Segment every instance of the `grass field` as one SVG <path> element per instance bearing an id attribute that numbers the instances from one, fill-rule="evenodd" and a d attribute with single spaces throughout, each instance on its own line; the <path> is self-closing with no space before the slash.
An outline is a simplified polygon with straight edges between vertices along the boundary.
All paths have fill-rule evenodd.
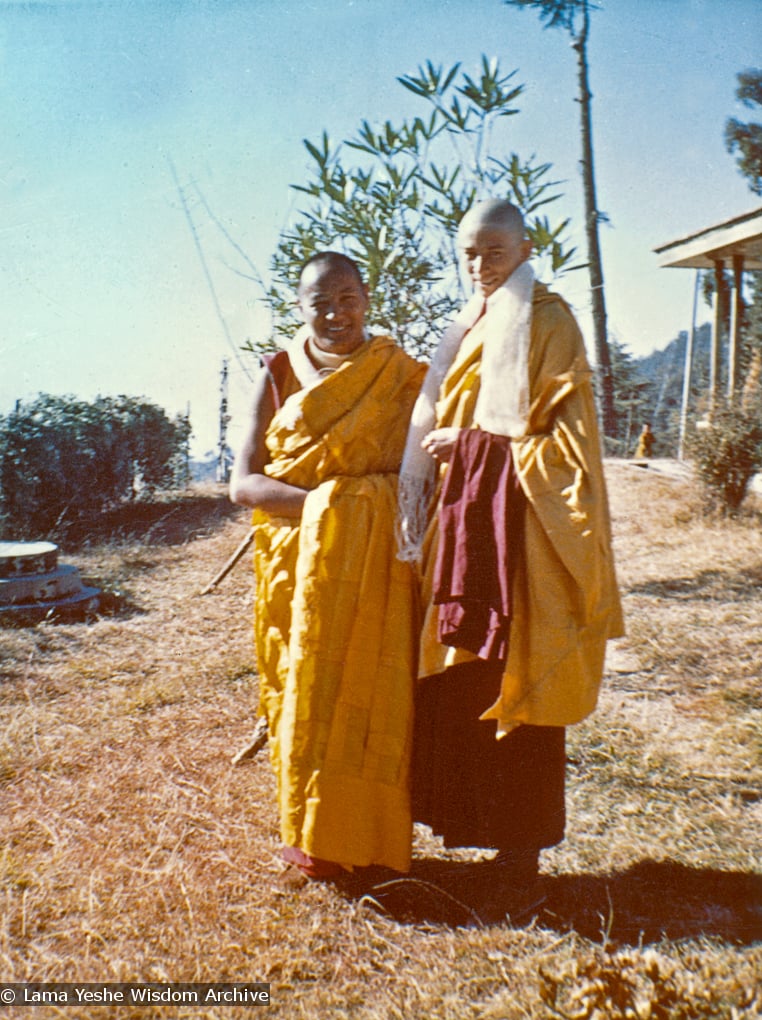
<path id="1" fill-rule="evenodd" d="M 208 596 L 198 595 L 248 531 L 247 516 L 213 488 L 103 522 L 90 543 L 62 547 L 62 557 L 107 592 L 102 615 L 88 623 L 45 623 L 0 629 L 0 979 L 7 981 L 265 981 L 271 984 L 271 1006 L 6 1007 L 3 1016 L 45 1017 L 304 1018 L 358 1017 L 367 1020 L 518 1020 L 559 1017 L 593 1020 L 748 1020 L 762 1015 L 762 897 L 760 869 L 762 838 L 762 506 L 752 501 L 740 521 L 702 521 L 690 485 L 620 462 L 607 468 L 628 636 L 612 645 L 599 711 L 569 733 L 568 839 L 541 859 L 549 898 L 540 916 L 523 926 L 464 927 L 465 913 L 411 898 L 405 918 L 386 915 L 344 890 L 317 883 L 299 891 L 281 889 L 274 787 L 266 751 L 236 768 L 230 762 L 253 730 L 257 690 L 250 631 L 251 575 L 244 561 Z M 423 829 L 416 834 L 416 866 L 430 875 L 451 857 Z"/>

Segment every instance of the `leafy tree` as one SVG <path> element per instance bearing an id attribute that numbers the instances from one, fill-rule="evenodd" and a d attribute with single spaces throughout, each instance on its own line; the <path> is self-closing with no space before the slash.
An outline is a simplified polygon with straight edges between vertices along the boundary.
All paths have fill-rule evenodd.
<path id="1" fill-rule="evenodd" d="M 743 342 L 741 354 L 741 379 L 750 370 L 752 363 L 762 355 L 762 272 L 750 273 L 749 302 L 744 311 L 743 330 Z"/>
<path id="2" fill-rule="evenodd" d="M 616 438 L 618 455 L 631 456 L 636 431 L 646 420 L 650 420 L 648 412 L 648 402 L 651 384 L 641 372 L 636 361 L 624 344 L 612 339 L 611 344 L 612 375 L 615 381 L 614 399 L 617 416 L 618 430 Z"/>
<path id="3" fill-rule="evenodd" d="M 756 122 L 742 123 L 734 118 L 728 118 L 725 128 L 725 138 L 728 151 L 739 153 L 737 164 L 741 173 L 746 177 L 750 190 L 757 195 L 762 195 L 762 124 Z M 762 273 L 751 273 L 750 300 L 744 311 L 743 342 L 739 355 L 741 378 L 747 378 L 747 388 L 756 388 L 755 377 L 762 355 Z M 737 75 L 739 84 L 735 95 L 749 108 L 762 107 L 762 69 L 750 69 Z"/>
<path id="4" fill-rule="evenodd" d="M 730 401 L 694 432 L 689 444 L 698 477 L 704 488 L 706 510 L 729 515 L 735 515 L 746 495 L 751 478 L 762 468 L 762 292 L 760 274 L 753 274 L 751 291 L 751 302 L 744 307 L 741 325 L 741 342 L 738 354 L 740 378 L 745 379 L 740 396 Z M 750 190 L 757 195 L 762 194 L 762 125 L 754 122 L 744 123 L 730 117 L 725 124 L 725 142 L 729 153 L 738 153 L 737 164 L 741 173 L 747 178 Z M 762 105 L 762 71 L 755 69 L 739 73 L 736 95 L 749 109 Z M 719 284 L 720 317 L 727 335 L 731 287 L 725 273 L 705 281 L 705 295 L 713 294 Z"/>
<path id="5" fill-rule="evenodd" d="M 677 337 L 664 347 L 636 360 L 638 371 L 648 382 L 641 411 L 643 421 L 649 421 L 656 436 L 659 449 L 663 456 L 676 456 L 679 450 L 680 438 L 680 427 L 686 351 L 688 336 L 687 331 L 681 331 Z M 711 339 L 711 326 L 706 322 L 696 329 L 692 362 L 689 408 L 689 421 L 692 428 L 695 418 L 706 411 Z"/>
<path id="6" fill-rule="evenodd" d="M 502 0 L 506 5 L 521 8 L 536 8 L 545 28 L 561 28 L 569 33 L 577 58 L 578 98 L 580 103 L 582 155 L 581 163 L 585 211 L 585 224 L 596 357 L 596 374 L 604 433 L 611 438 L 617 435 L 614 384 L 607 330 L 603 272 L 598 231 L 598 224 L 606 218 L 597 207 L 592 136 L 591 95 L 589 84 L 587 49 L 590 26 L 590 11 L 597 6 L 590 0 Z"/>
<path id="7" fill-rule="evenodd" d="M 65 521 L 107 508 L 141 494 L 150 495 L 177 482 L 186 463 L 190 424 L 184 416 L 171 421 L 160 407 L 131 397 L 98 398 L 93 402 L 42 394 L 28 404 L 19 403 L 14 412 L 0 420 L 0 517 L 5 535 L 12 538 L 41 537 Z"/>
<path id="8" fill-rule="evenodd" d="M 248 344 L 250 350 L 277 345 L 292 334 L 297 321 L 292 297 L 299 268 L 314 252 L 328 248 L 343 250 L 357 261 L 371 289 L 368 326 L 391 331 L 408 351 L 425 356 L 437 340 L 435 325 L 454 311 L 464 297 L 456 267 L 455 237 L 460 220 L 474 201 L 492 196 L 509 198 L 523 210 L 542 271 L 557 275 L 568 268 L 575 252 L 563 242 L 568 220 L 549 221 L 544 208 L 559 197 L 549 176 L 550 166 L 512 153 L 496 154 L 497 125 L 518 113 L 516 102 L 524 88 L 514 82 L 515 72 L 503 73 L 498 61 L 483 57 L 478 75 L 461 72 L 459 63 L 447 69 L 428 62 L 415 74 L 398 78 L 399 84 L 424 104 L 426 112 L 397 124 L 388 121 L 377 127 L 364 120 L 355 136 L 336 146 L 325 131 L 318 141 L 304 141 L 310 160 L 307 182 L 293 187 L 310 201 L 282 236 L 271 264 L 272 282 L 264 297 L 273 315 L 273 334 L 266 345 Z"/>
<path id="9" fill-rule="evenodd" d="M 734 118 L 728 118 L 725 127 L 725 140 L 727 149 L 731 154 L 738 153 L 737 164 L 742 174 L 748 179 L 750 188 L 755 195 L 762 195 L 762 124 L 755 122 L 744 123 Z M 749 109 L 762 106 L 762 70 L 751 69 L 737 74 L 739 84 L 736 93 L 737 98 Z"/>
<path id="10" fill-rule="evenodd" d="M 752 122 L 744 123 L 730 117 L 725 123 L 725 140 L 728 151 L 732 153 L 738 152 L 737 166 L 746 179 L 750 190 L 757 195 L 762 195 L 762 124 Z M 762 357 L 762 273 L 746 274 L 747 281 L 751 277 L 750 300 L 742 303 L 741 335 L 738 353 L 738 379 L 745 379 Z M 702 290 L 706 303 L 711 306 L 716 298 L 719 302 L 720 340 L 721 348 L 728 343 L 730 328 L 732 291 L 733 286 L 732 275 L 727 269 L 720 273 L 709 272 L 703 273 Z M 739 84 L 735 94 L 749 108 L 762 106 L 762 70 L 751 69 L 737 74 Z M 726 359 L 721 359 L 719 386 L 723 388 L 727 380 L 721 376 L 727 371 Z"/>
<path id="11" fill-rule="evenodd" d="M 746 177 L 749 188 L 756 195 L 762 195 L 762 124 L 752 121 L 744 123 L 730 117 L 725 124 L 725 140 L 728 151 L 732 153 L 739 152 L 737 164 L 742 175 Z M 742 326 L 742 342 L 739 354 L 740 378 L 747 378 L 747 386 L 754 388 L 754 374 L 762 356 L 762 273 L 752 273 L 750 300 L 745 308 Z M 748 108 L 762 107 L 762 69 L 749 69 L 738 73 L 737 98 Z M 729 294 L 721 295 L 728 304 Z M 725 318 L 730 316 L 726 311 Z"/>

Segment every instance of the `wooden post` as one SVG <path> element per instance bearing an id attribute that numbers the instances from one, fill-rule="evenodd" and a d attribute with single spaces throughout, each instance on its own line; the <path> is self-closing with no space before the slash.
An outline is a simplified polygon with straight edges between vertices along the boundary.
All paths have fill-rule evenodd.
<path id="1" fill-rule="evenodd" d="M 678 460 L 683 461 L 685 457 L 685 443 L 687 427 L 687 421 L 690 398 L 690 390 L 695 342 L 698 294 L 700 283 L 700 272 L 696 269 L 695 278 L 691 325 L 686 345 L 683 385 L 680 424 L 679 433 Z"/>
<path id="2" fill-rule="evenodd" d="M 734 289 L 731 311 L 728 363 L 727 398 L 729 407 L 733 405 L 739 387 L 739 364 L 740 332 L 743 313 L 743 297 L 742 293 L 744 258 L 742 254 L 735 254 L 733 258 Z"/>
<path id="3" fill-rule="evenodd" d="M 268 744 L 268 725 L 266 717 L 260 717 L 257 721 L 254 731 L 248 743 L 233 756 L 232 761 L 232 765 L 238 765 L 256 756 L 259 751 Z"/>
<path id="4" fill-rule="evenodd" d="M 219 583 L 232 569 L 245 552 L 253 540 L 255 530 L 253 527 L 229 559 L 218 573 L 213 579 L 200 593 L 200 595 L 206 595 L 216 587 Z"/>
<path id="5" fill-rule="evenodd" d="M 230 473 L 228 461 L 227 429 L 230 419 L 228 412 L 228 359 L 223 359 L 222 364 L 220 388 L 219 428 L 217 474 L 217 482 L 228 483 L 230 479 Z"/>
<path id="6" fill-rule="evenodd" d="M 721 290 L 723 283 L 724 260 L 718 259 L 714 261 L 715 269 L 715 283 L 713 324 L 711 342 L 709 393 L 709 402 L 708 419 L 712 421 L 717 409 L 717 399 L 719 386 L 722 321 L 722 313 Z"/>

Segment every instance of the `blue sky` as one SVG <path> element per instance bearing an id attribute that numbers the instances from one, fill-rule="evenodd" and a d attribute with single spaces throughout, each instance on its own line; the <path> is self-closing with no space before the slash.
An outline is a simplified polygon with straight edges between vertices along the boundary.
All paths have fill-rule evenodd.
<path id="1" fill-rule="evenodd" d="M 497 0 L 205 0 L 0 3 L 0 107 L 4 127 L 0 159 L 0 414 L 39 392 L 146 396 L 175 414 L 190 405 L 196 454 L 216 444 L 220 367 L 230 358 L 231 443 L 239 440 L 248 404 L 248 383 L 217 317 L 169 167 L 171 158 L 184 185 L 196 181 L 216 215 L 264 274 L 278 235 L 299 204 L 289 185 L 304 181 L 308 159 L 301 140 L 327 131 L 335 141 L 353 135 L 361 121 L 397 120 L 419 111 L 415 99 L 395 82 L 427 60 L 476 72 L 482 55 L 494 56 L 525 85 L 520 114 L 507 120 L 496 138 L 500 150 L 551 161 L 565 195 L 557 210 L 574 218 L 573 240 L 583 250 L 574 55 L 564 32 L 543 30 L 535 12 L 509 9 Z M 762 4 L 757 0 L 603 0 L 593 19 L 589 49 L 599 205 L 611 218 L 601 235 L 610 330 L 637 355 L 663 346 L 690 322 L 693 273 L 657 268 L 653 247 L 759 206 L 722 144 L 727 116 L 751 117 L 735 100 L 736 72 L 761 64 Z M 263 330 L 254 286 L 234 271 L 221 235 L 196 203 L 191 209 L 233 345 Z M 558 287 L 573 303 L 590 337 L 585 273 L 575 273 Z"/>

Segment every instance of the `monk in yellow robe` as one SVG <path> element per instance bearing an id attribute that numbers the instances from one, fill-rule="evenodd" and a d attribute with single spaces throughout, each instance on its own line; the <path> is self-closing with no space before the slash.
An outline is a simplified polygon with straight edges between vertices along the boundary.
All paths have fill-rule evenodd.
<path id="1" fill-rule="evenodd" d="M 397 505 L 396 484 L 410 413 L 425 371 L 387 336 L 366 337 L 364 323 L 369 297 L 354 261 L 328 251 L 311 258 L 301 272 L 298 295 L 304 325 L 287 350 L 277 355 L 258 379 L 251 424 L 231 477 L 231 499 L 254 509 L 255 635 L 260 687 L 260 711 L 267 717 L 271 755 L 277 781 L 284 860 L 310 878 L 331 878 L 345 870 L 378 864 L 403 872 L 409 868 L 412 837 L 409 786 L 415 658 L 417 643 L 415 573 L 396 558 L 394 527 Z"/>
<path id="2" fill-rule="evenodd" d="M 653 448 L 655 437 L 652 431 L 650 423 L 646 422 L 639 436 L 635 457 L 637 459 L 649 459 L 652 455 Z"/>
<path id="3" fill-rule="evenodd" d="M 401 558 L 421 563 L 425 612 L 419 662 L 413 779 L 414 817 L 441 835 L 446 845 L 497 849 L 491 862 L 490 900 L 475 905 L 484 919 L 514 918 L 542 901 L 538 872 L 539 850 L 560 842 L 564 834 L 565 727 L 583 720 L 595 708 L 607 640 L 622 633 L 622 618 L 611 548 L 610 525 L 590 371 L 578 325 L 565 301 L 534 280 L 522 215 L 509 201 L 491 200 L 476 205 L 462 220 L 458 242 L 475 294 L 443 335 L 414 411 L 400 481 Z"/>

